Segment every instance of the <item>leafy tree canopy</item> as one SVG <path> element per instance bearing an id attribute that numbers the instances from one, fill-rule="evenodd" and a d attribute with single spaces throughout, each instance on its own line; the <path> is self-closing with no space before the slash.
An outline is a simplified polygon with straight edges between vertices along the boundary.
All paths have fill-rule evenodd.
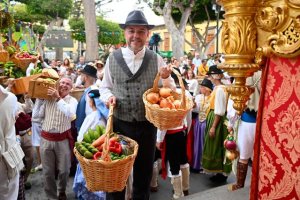
<path id="1" fill-rule="evenodd" d="M 17 1 L 27 5 L 27 9 L 26 10 L 28 15 L 41 15 L 54 19 L 59 17 L 64 19 L 68 18 L 72 8 L 73 4 L 73 0 L 19 0 Z"/>
<path id="2" fill-rule="evenodd" d="M 49 21 L 51 18 L 41 14 L 30 14 L 29 16 L 27 9 L 28 11 L 28 8 L 26 4 L 17 4 L 13 7 L 13 11 L 10 12 L 13 13 L 14 18 L 17 23 L 17 21 L 28 22 L 32 22 L 30 23 L 38 22 L 42 22 Z"/>
<path id="3" fill-rule="evenodd" d="M 211 0 L 196 0 L 191 15 L 192 18 L 194 23 L 200 23 L 206 20 L 207 20 L 207 15 L 205 9 L 205 5 L 207 6 L 210 19 L 215 19 L 216 17 L 215 12 L 216 11 L 212 10 L 212 5 Z M 172 12 L 172 16 L 175 21 L 175 22 L 179 23 L 182 16 L 182 14 L 179 9 L 175 6 L 173 6 Z M 189 6 L 190 1 L 188 0 L 173 0 L 173 4 L 179 4 L 183 6 L 183 8 Z M 165 0 L 154 0 L 153 3 L 154 6 L 158 5 L 163 9 L 165 2 Z"/>
<path id="4" fill-rule="evenodd" d="M 101 44 L 119 44 L 125 41 L 123 34 L 123 30 L 120 28 L 118 24 L 108 21 L 105 20 L 101 17 L 97 17 L 96 21 L 98 28 L 99 26 L 98 42 Z M 69 20 L 69 24 L 72 30 L 73 36 L 74 39 L 83 42 L 85 42 L 85 33 L 84 22 L 83 18 L 73 18 Z"/>

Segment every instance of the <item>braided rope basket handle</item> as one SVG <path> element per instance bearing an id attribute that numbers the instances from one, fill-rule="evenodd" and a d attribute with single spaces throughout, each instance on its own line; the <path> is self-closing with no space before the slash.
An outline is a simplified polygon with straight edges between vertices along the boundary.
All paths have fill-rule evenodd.
<path id="1" fill-rule="evenodd" d="M 185 89 L 183 81 L 181 76 L 177 70 L 172 69 L 172 73 L 173 71 L 176 76 L 177 76 L 179 80 L 179 84 L 181 88 L 182 95 L 181 96 L 181 107 L 179 108 L 186 109 L 186 104 Z M 160 75 L 159 71 L 156 75 L 156 76 L 154 80 L 152 91 L 158 93 L 159 91 L 158 84 L 160 79 Z"/>
<path id="2" fill-rule="evenodd" d="M 103 151 L 101 157 L 102 160 L 110 162 L 111 161 L 109 147 L 109 142 L 110 136 L 113 132 L 113 116 L 114 106 L 112 105 L 110 105 L 109 109 L 109 113 L 107 123 L 105 134 L 106 134 L 105 140 L 103 146 Z"/>

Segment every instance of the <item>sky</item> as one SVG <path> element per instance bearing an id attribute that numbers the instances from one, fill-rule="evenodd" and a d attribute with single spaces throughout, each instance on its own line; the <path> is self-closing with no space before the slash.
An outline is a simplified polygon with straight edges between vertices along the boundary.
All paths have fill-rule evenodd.
<path id="1" fill-rule="evenodd" d="M 142 10 L 144 13 L 147 19 L 149 24 L 154 25 L 160 25 L 164 24 L 164 21 L 162 16 L 157 16 L 146 3 L 142 2 L 143 3 L 137 5 L 135 0 L 113 0 L 112 3 L 107 4 L 100 7 L 101 11 L 105 13 L 105 14 L 104 18 L 111 21 L 118 23 L 125 23 L 126 18 L 129 12 L 135 9 Z"/>

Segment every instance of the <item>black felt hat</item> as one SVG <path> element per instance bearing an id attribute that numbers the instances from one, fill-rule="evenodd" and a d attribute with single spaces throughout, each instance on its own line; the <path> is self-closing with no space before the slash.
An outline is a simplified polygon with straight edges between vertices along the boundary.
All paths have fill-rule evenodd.
<path id="1" fill-rule="evenodd" d="M 223 71 L 216 66 L 218 65 L 213 65 L 209 67 L 209 72 L 208 70 L 207 75 L 216 74 L 223 74 Z"/>
<path id="2" fill-rule="evenodd" d="M 205 80 L 204 78 L 200 85 L 208 88 L 211 90 L 213 90 L 213 85 L 211 81 L 205 78 Z"/>
<path id="3" fill-rule="evenodd" d="M 94 78 L 97 78 L 97 69 L 93 66 L 88 64 L 88 65 L 85 66 L 81 72 L 81 73 L 85 74 Z"/>
<path id="4" fill-rule="evenodd" d="M 149 25 L 147 20 L 143 12 L 139 10 L 135 10 L 131 11 L 128 15 L 124 24 L 119 24 L 119 26 L 123 29 L 125 29 L 126 26 L 131 25 L 140 25 L 147 26 L 148 29 L 151 29 L 155 26 L 153 25 Z"/>

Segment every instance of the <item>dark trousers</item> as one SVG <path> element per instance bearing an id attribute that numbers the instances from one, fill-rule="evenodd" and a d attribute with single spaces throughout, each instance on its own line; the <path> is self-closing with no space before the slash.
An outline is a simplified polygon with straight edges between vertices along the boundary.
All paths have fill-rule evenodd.
<path id="1" fill-rule="evenodd" d="M 133 168 L 133 189 L 132 200 L 148 200 L 150 196 L 150 184 L 152 176 L 152 171 L 154 159 L 155 152 L 156 136 L 157 129 L 148 121 L 137 122 L 127 122 L 114 118 L 113 126 L 114 132 L 124 135 L 134 140 L 138 143 L 139 147 L 138 152 Z M 107 193 L 107 200 L 121 200 L 125 199 L 125 189 L 121 192 Z"/>
<path id="2" fill-rule="evenodd" d="M 177 133 L 171 134 L 166 134 L 165 138 L 166 146 L 166 162 L 167 160 L 169 161 L 170 169 L 172 175 L 178 175 L 180 170 L 180 165 L 185 164 L 188 162 L 186 148 L 186 131 L 182 131 Z"/>

